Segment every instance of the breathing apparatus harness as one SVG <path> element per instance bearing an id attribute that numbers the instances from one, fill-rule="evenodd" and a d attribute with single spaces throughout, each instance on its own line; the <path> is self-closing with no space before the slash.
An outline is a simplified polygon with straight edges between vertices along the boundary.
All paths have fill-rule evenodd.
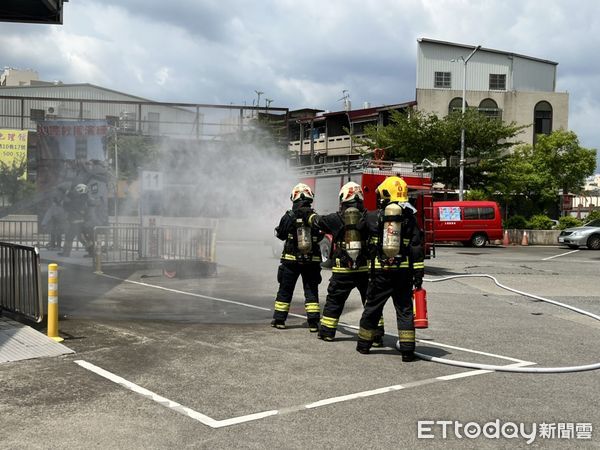
<path id="1" fill-rule="evenodd" d="M 374 251 L 371 253 L 372 261 L 371 267 L 375 269 L 377 259 L 382 268 L 386 266 L 392 267 L 396 266 L 398 267 L 407 260 L 407 253 L 404 241 L 404 235 L 406 231 L 407 219 L 403 212 L 402 206 L 395 202 L 388 202 L 378 210 L 377 219 L 377 224 L 378 236 Z"/>

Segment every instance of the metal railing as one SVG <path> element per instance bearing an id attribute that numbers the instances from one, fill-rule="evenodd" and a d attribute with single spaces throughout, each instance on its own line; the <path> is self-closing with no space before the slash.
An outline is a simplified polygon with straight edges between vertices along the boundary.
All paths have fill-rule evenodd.
<path id="1" fill-rule="evenodd" d="M 8 219 L 0 219 L 0 241 L 4 242 L 31 246 L 35 246 L 39 248 L 44 248 L 49 246 L 50 240 L 50 234 L 43 231 L 40 227 L 37 220 L 33 219 L 18 220 Z M 83 247 L 77 238 L 73 243 L 73 249 L 79 249 Z"/>
<path id="2" fill-rule="evenodd" d="M 202 261 L 215 264 L 216 233 L 214 228 L 208 227 L 142 226 L 136 225 L 121 225 L 119 226 L 103 226 L 94 228 L 95 265 L 97 271 L 101 271 L 102 266 L 106 264 L 119 263 L 174 261 Z"/>
<path id="3" fill-rule="evenodd" d="M 0 242 L 0 308 L 19 315 L 39 323 L 43 320 L 44 310 L 39 250 L 37 247 L 16 244 L 4 242 Z"/>

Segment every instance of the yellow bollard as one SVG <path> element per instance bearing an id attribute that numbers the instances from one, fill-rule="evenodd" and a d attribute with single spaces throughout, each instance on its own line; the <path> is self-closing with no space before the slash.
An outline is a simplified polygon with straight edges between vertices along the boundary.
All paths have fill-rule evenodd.
<path id="1" fill-rule="evenodd" d="M 48 318 L 47 335 L 56 342 L 60 342 L 64 340 L 58 335 L 58 265 L 54 263 L 48 265 Z"/>

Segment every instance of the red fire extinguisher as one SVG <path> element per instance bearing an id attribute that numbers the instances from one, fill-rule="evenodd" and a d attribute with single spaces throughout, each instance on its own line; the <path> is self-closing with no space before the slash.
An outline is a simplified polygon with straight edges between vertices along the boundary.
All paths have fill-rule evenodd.
<path id="1" fill-rule="evenodd" d="M 413 289 L 414 323 L 414 328 L 428 328 L 427 302 L 425 289 L 420 288 L 420 289 Z"/>

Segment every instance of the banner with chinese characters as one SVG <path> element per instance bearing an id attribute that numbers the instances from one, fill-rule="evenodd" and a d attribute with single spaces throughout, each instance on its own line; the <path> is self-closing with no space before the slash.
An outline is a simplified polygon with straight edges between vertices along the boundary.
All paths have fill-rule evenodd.
<path id="1" fill-rule="evenodd" d="M 27 173 L 26 166 L 27 158 L 28 130 L 22 130 L 0 129 L 0 170 L 4 167 L 12 168 L 25 162 L 25 169 L 22 178 L 26 180 Z"/>
<path id="2" fill-rule="evenodd" d="M 60 120 L 53 120 L 51 121 L 43 121 L 38 123 L 37 132 L 40 143 L 40 159 L 46 159 L 96 161 L 106 161 L 104 139 L 109 129 L 107 122 L 103 120 L 70 121 Z"/>

